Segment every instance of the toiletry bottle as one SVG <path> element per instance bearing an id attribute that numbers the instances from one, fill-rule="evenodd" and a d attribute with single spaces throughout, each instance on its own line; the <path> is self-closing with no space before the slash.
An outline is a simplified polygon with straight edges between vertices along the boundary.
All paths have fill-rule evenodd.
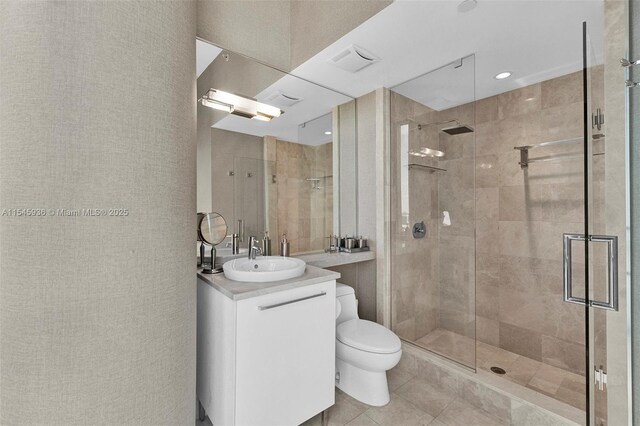
<path id="1" fill-rule="evenodd" d="M 239 234 L 235 233 L 233 234 L 232 235 L 232 254 L 239 254 L 240 246 Z"/>
<path id="2" fill-rule="evenodd" d="M 262 252 L 263 256 L 271 256 L 272 252 L 271 251 L 271 241 L 269 236 L 268 235 L 268 231 L 264 231 L 264 238 L 262 242 Z"/>
<path id="3" fill-rule="evenodd" d="M 280 243 L 280 256 L 289 257 L 290 255 L 290 251 L 289 242 L 286 237 L 286 234 L 283 234 L 282 240 Z"/>

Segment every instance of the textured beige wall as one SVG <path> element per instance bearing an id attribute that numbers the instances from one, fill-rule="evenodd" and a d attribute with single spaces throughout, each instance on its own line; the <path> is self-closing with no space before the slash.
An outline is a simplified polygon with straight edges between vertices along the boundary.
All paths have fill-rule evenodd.
<path id="1" fill-rule="evenodd" d="M 266 0 L 198 0 L 197 36 L 222 47 L 248 56 L 286 71 L 293 69 L 322 50 L 390 4 L 390 0 Z"/>
<path id="2" fill-rule="evenodd" d="M 290 69 L 290 20 L 291 8 L 289 0 L 197 0 L 197 36 L 221 47 L 243 54 L 287 71 Z"/>
<path id="3" fill-rule="evenodd" d="M 325 0 L 321 1 L 313 0 L 293 0 L 291 4 L 291 49 L 291 69 L 295 68 L 343 36 L 392 3 L 390 0 Z"/>
<path id="4" fill-rule="evenodd" d="M 186 1 L 138 2 L 2 2 L 0 11 L 0 208 L 119 208 L 130 209 L 127 217 L 0 217 L 0 424 L 194 424 L 196 291 L 193 249 L 195 220 L 195 3 Z"/>

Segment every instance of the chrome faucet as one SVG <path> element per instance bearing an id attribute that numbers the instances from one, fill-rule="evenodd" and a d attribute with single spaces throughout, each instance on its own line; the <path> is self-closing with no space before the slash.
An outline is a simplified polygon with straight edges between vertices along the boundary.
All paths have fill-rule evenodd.
<path id="1" fill-rule="evenodd" d="M 258 244 L 255 236 L 251 236 L 249 237 L 248 250 L 248 259 L 252 259 L 252 260 L 256 258 L 256 251 L 259 255 L 263 255 L 262 250 L 259 246 Z"/>

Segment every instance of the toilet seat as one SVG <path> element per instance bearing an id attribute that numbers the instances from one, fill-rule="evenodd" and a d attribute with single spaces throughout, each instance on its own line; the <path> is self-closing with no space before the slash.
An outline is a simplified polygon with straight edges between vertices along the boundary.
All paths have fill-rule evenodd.
<path id="1" fill-rule="evenodd" d="M 360 319 L 353 319 L 339 324 L 336 330 L 336 337 L 339 342 L 356 349 L 368 352 L 382 354 L 389 354 L 397 352 L 401 350 L 401 342 L 397 335 L 386 328 L 374 322 Z"/>

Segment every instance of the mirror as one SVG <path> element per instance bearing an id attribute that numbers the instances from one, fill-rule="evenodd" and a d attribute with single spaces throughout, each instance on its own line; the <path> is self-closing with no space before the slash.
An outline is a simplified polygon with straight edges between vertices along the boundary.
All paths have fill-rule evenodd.
<path id="1" fill-rule="evenodd" d="M 260 239 L 268 234 L 275 247 L 284 233 L 288 237 L 292 254 L 322 251 L 329 245 L 329 235 L 357 235 L 356 110 L 355 100 L 346 95 L 286 73 L 241 55 L 198 40 L 198 58 L 205 49 L 213 58 L 198 77 L 198 210 L 215 210 L 230 220 L 230 232 L 239 234 L 242 248 L 247 244 L 248 237 L 254 235 Z"/>
<path id="2" fill-rule="evenodd" d="M 199 240 L 209 245 L 213 245 L 214 246 L 221 243 L 226 238 L 228 229 L 224 217 L 213 211 L 212 213 L 198 213 L 198 232 Z"/>

